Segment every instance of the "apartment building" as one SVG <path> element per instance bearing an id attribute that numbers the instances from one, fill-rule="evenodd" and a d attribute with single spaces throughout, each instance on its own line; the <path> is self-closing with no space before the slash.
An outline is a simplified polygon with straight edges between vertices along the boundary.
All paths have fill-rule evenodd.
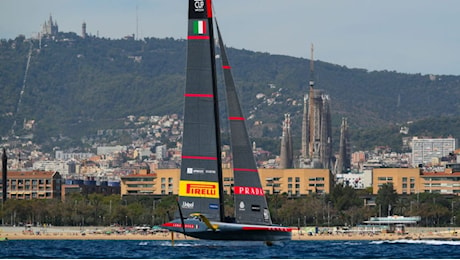
<path id="1" fill-rule="evenodd" d="M 439 159 L 452 153 L 457 147 L 457 142 L 455 138 L 423 138 L 413 137 L 412 142 L 412 166 L 417 167 L 420 165 L 427 165 L 436 164 Z"/>
<path id="2" fill-rule="evenodd" d="M 428 171 L 418 168 L 377 168 L 373 169 L 373 193 L 377 194 L 380 187 L 385 183 L 392 183 L 396 193 L 401 194 L 430 193 L 434 193 L 450 195 L 460 195 L 460 164 L 447 164 L 444 170 L 440 172 Z"/>
<path id="3" fill-rule="evenodd" d="M 157 173 L 151 173 L 147 170 L 142 170 L 137 173 L 121 177 L 120 186 L 120 191 L 121 195 L 153 195 L 157 194 L 158 189 L 156 183 L 157 177 Z"/>
<path id="4" fill-rule="evenodd" d="M 61 189 L 62 181 L 60 173 L 55 171 L 8 171 L 7 176 L 7 198 L 10 199 L 29 200 L 34 199 L 60 199 L 61 195 Z M 0 182 L 0 193 L 2 193 L 3 183 L 2 179 Z"/>
<path id="5" fill-rule="evenodd" d="M 388 183 L 392 183 L 393 187 L 397 194 L 413 194 L 421 192 L 420 186 L 421 174 L 421 169 L 417 168 L 373 168 L 373 194 L 377 194 L 382 185 Z"/>
<path id="6" fill-rule="evenodd" d="M 292 196 L 298 196 L 316 193 L 322 194 L 330 192 L 332 184 L 332 175 L 328 169 L 270 169 L 260 168 L 259 173 L 263 188 L 266 194 L 281 194 L 285 193 Z M 167 195 L 178 194 L 180 175 L 180 169 L 157 169 L 154 174 L 135 174 L 122 177 L 121 184 L 121 196 L 141 194 L 146 195 Z M 226 168 L 223 172 L 224 193 L 231 194 L 233 185 L 233 176 L 232 169 Z"/>

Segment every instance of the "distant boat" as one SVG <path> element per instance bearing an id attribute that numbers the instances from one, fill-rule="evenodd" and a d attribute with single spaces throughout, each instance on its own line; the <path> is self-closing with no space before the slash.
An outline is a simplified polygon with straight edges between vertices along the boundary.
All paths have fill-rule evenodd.
<path id="1" fill-rule="evenodd" d="M 171 231 L 182 233 L 188 236 L 201 239 L 218 240 L 233 240 L 264 241 L 269 244 L 273 241 L 291 240 L 293 229 L 273 224 L 256 165 L 248 135 L 244 116 L 242 112 L 219 28 L 217 27 L 226 92 L 231 134 L 231 147 L 233 156 L 234 185 L 233 190 L 235 210 L 235 218 L 231 220 L 224 215 L 224 198 L 221 156 L 220 123 L 218 103 L 214 33 L 211 0 L 189 0 L 186 86 L 185 91 L 183 140 L 181 174 L 178 203 L 178 212 L 180 217 L 161 226 Z"/>

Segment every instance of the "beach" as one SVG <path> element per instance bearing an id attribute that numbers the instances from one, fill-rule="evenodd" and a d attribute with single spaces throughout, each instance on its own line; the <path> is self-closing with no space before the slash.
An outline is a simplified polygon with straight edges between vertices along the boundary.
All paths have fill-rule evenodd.
<path id="1" fill-rule="evenodd" d="M 172 236 L 171 232 L 147 232 L 131 229 L 115 229 L 107 227 L 34 227 L 31 228 L 4 226 L 0 228 L 0 237 L 9 240 L 171 240 Z M 337 232 L 321 234 L 310 234 L 299 232 L 293 229 L 292 236 L 292 240 L 390 240 L 411 239 L 420 240 L 418 239 L 453 240 L 460 240 L 460 236 L 456 236 L 458 228 L 407 228 L 404 234 L 357 231 L 345 233 L 339 233 Z M 195 239 L 178 233 L 174 233 L 174 240 L 193 240 Z"/>

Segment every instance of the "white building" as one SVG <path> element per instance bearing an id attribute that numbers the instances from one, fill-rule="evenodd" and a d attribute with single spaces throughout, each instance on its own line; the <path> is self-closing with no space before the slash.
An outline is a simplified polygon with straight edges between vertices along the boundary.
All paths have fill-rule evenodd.
<path id="1" fill-rule="evenodd" d="M 435 138 L 437 139 L 429 138 L 423 138 L 413 137 L 412 142 L 412 166 L 417 167 L 421 164 L 425 165 L 430 164 L 434 161 L 439 161 L 440 158 L 447 156 L 454 151 L 457 147 L 457 142 L 455 138 Z"/>

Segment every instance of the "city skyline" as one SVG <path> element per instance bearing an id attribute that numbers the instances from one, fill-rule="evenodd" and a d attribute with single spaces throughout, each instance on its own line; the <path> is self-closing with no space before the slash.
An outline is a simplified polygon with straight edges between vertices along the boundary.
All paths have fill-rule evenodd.
<path id="1" fill-rule="evenodd" d="M 361 0 L 346 2 L 335 0 L 325 2 L 317 0 L 308 1 L 300 0 L 292 0 L 282 3 L 273 0 L 235 1 L 214 0 L 215 12 L 227 43 L 229 47 L 305 58 L 309 57 L 309 47 L 311 43 L 315 44 L 315 57 L 319 60 L 353 68 L 394 71 L 408 73 L 460 75 L 460 55 L 456 50 L 460 37 L 457 33 L 456 25 L 460 19 L 456 13 L 460 3 L 452 0 L 443 1 L 442 5 L 433 0 L 420 0 L 372 2 Z M 73 32 L 80 34 L 83 21 L 87 24 L 87 32 L 91 35 L 115 39 L 134 34 L 140 39 L 147 37 L 185 39 L 186 31 L 185 25 L 187 5 L 184 1 L 140 0 L 134 1 L 122 0 L 114 2 L 103 0 L 95 2 L 86 0 L 78 1 L 46 0 L 42 1 L 22 0 L 5 0 L 0 3 L 0 39 L 12 39 L 21 34 L 31 38 L 40 31 L 44 22 L 52 15 L 62 32 Z"/>

